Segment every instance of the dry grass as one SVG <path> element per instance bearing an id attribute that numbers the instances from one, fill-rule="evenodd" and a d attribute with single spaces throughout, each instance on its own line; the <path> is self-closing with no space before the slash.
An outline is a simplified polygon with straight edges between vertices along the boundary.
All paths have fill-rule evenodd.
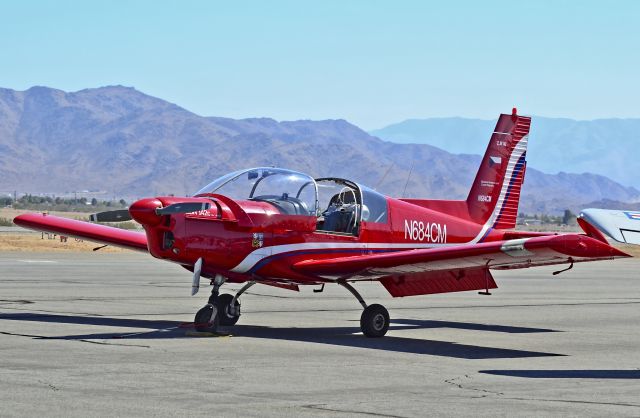
<path id="1" fill-rule="evenodd" d="M 640 257 L 640 245 L 620 244 L 616 243 L 613 246 L 626 253 L 634 257 Z"/>
<path id="2" fill-rule="evenodd" d="M 8 233 L 0 233 L 0 251 L 44 252 L 70 251 L 75 252 L 90 252 L 95 248 L 102 245 L 87 241 L 79 241 L 73 238 L 69 237 L 66 242 L 61 242 L 59 235 L 53 239 L 49 239 L 46 233 L 43 240 L 42 235 L 38 233 L 18 232 L 10 232 Z M 106 252 L 121 252 L 127 250 L 116 247 L 109 246 L 99 250 Z"/>
<path id="3" fill-rule="evenodd" d="M 0 251 L 52 252 L 59 251 L 83 252 L 90 251 L 103 244 L 80 240 L 70 237 L 65 242 L 61 242 L 59 235 L 35 233 L 26 231 L 15 227 L 15 231 L 0 233 Z M 12 221 L 15 216 L 26 213 L 38 213 L 38 211 L 28 210 L 18 210 L 10 208 L 0 208 L 0 218 L 4 218 Z M 88 220 L 88 214 L 79 212 L 52 212 L 49 214 L 57 216 L 80 220 Z M 99 250 L 106 252 L 120 252 L 128 250 L 117 247 L 109 246 Z"/>
<path id="4" fill-rule="evenodd" d="M 25 213 L 42 213 L 42 211 L 32 210 L 24 210 L 9 208 L 0 208 L 0 218 L 6 218 L 12 221 L 14 217 Z M 49 212 L 46 212 L 52 215 L 73 219 L 84 220 L 88 220 L 89 216 L 89 213 L 77 212 L 58 212 L 53 211 Z"/>

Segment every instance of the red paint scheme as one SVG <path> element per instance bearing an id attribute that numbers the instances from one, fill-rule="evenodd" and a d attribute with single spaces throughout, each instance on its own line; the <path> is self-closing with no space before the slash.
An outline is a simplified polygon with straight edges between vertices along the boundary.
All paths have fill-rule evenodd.
<path id="1" fill-rule="evenodd" d="M 450 292 L 484 289 L 486 290 L 498 288 L 488 269 L 475 269 L 431 272 L 412 275 L 404 275 L 384 277 L 380 281 L 393 297 L 399 297 Z"/>
<path id="2" fill-rule="evenodd" d="M 238 200 L 220 194 L 204 193 L 193 198 L 161 197 L 140 200 L 130 207 L 130 215 L 144 227 L 146 235 L 109 227 L 36 214 L 18 216 L 14 223 L 28 228 L 54 232 L 138 250 L 147 250 L 155 257 L 178 263 L 191 270 L 198 259 L 203 258 L 202 275 L 211 278 L 220 273 L 233 283 L 252 280 L 293 289 L 300 284 L 315 284 L 334 281 L 380 280 L 393 296 L 400 296 L 491 288 L 497 287 L 488 270 L 518 268 L 623 257 L 627 255 L 607 245 L 590 229 L 585 229 L 590 236 L 575 234 L 561 235 L 510 231 L 515 225 L 521 186 L 524 179 L 526 147 L 530 118 L 512 114 L 500 116 L 468 198 L 462 201 L 403 199 L 387 198 L 387 222 L 360 221 L 357 234 L 317 230 L 319 219 L 316 215 L 287 214 L 268 201 Z M 184 202 L 202 202 L 210 205 L 210 209 L 186 214 L 156 215 L 156 209 Z M 359 204 L 354 216 L 363 216 L 364 204 Z"/>
<path id="3" fill-rule="evenodd" d="M 320 260 L 307 260 L 294 264 L 294 270 L 328 276 L 347 276 L 353 279 L 380 278 L 389 275 L 403 275 L 437 271 L 450 271 L 487 268 L 492 269 L 507 269 L 566 263 L 570 257 L 574 262 L 589 261 L 598 258 L 607 258 L 626 257 L 626 254 L 598 240 L 583 235 L 573 234 L 538 237 L 520 240 L 502 241 L 428 249 L 420 249 L 398 253 L 377 254 L 357 257 L 345 257 Z"/>

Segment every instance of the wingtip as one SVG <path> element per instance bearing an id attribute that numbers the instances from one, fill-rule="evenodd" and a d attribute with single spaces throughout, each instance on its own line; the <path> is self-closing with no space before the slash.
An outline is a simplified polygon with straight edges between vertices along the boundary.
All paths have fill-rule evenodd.
<path id="1" fill-rule="evenodd" d="M 27 214 L 22 214 L 17 216 L 13 218 L 13 223 L 18 226 L 23 227 L 27 227 L 29 224 L 29 219 L 34 216 L 38 216 L 40 214 L 30 213 L 25 213 Z"/>
<path id="2" fill-rule="evenodd" d="M 551 241 L 551 247 L 558 252 L 576 257 L 593 258 L 623 258 L 632 256 L 615 247 L 610 245 L 607 241 L 604 242 L 596 238 L 587 235 L 577 234 L 566 234 L 553 237 Z"/>
<path id="3" fill-rule="evenodd" d="M 614 257 L 625 258 L 633 258 L 634 256 L 623 251 L 618 248 L 611 246 L 610 246 L 613 251 L 614 253 L 615 251 Z"/>

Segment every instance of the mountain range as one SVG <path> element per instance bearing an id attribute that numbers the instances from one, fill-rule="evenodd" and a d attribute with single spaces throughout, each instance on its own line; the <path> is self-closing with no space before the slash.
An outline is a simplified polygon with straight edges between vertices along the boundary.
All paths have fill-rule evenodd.
<path id="1" fill-rule="evenodd" d="M 306 172 L 314 176 L 344 177 L 375 187 L 381 192 L 394 196 L 455 199 L 465 197 L 479 165 L 480 156 L 469 153 L 455 154 L 428 144 L 400 144 L 380 139 L 343 120 L 312 121 L 308 120 L 280 122 L 268 118 L 236 119 L 199 116 L 176 105 L 140 92 L 130 87 L 110 86 L 71 92 L 44 87 L 34 87 L 24 91 L 0 89 L 0 190 L 56 193 L 72 190 L 105 190 L 116 195 L 131 198 L 172 193 L 178 195 L 191 194 L 217 177 L 233 170 L 254 166 L 275 165 Z M 545 174 L 530 164 L 526 175 L 521 210 L 528 213 L 559 213 L 568 208 L 576 211 L 592 202 L 605 202 L 609 205 L 640 201 L 640 192 L 597 174 Z M 483 153 L 489 138 L 490 129 L 474 139 L 474 148 Z"/>
<path id="2" fill-rule="evenodd" d="M 640 181 L 636 175 L 640 170 L 640 119 L 601 119 L 582 121 L 563 118 L 552 118 L 533 116 L 532 120 L 527 157 L 529 165 L 547 173 L 569 172 L 578 173 L 589 172 L 606 176 L 624 185 L 640 188 Z M 369 133 L 382 139 L 399 143 L 426 143 L 440 148 L 452 153 L 467 153 L 480 154 L 484 152 L 484 146 L 477 138 L 487 138 L 495 127 L 495 120 L 488 120 L 457 118 L 431 118 L 427 119 L 410 119 Z"/>

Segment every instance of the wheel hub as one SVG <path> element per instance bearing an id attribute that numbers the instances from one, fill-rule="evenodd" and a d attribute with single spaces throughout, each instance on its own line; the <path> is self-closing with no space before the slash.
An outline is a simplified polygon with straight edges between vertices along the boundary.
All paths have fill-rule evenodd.
<path id="1" fill-rule="evenodd" d="M 385 325 L 385 319 L 384 315 L 380 314 L 378 314 L 374 317 L 373 324 L 375 330 L 379 331 L 383 329 Z"/>

